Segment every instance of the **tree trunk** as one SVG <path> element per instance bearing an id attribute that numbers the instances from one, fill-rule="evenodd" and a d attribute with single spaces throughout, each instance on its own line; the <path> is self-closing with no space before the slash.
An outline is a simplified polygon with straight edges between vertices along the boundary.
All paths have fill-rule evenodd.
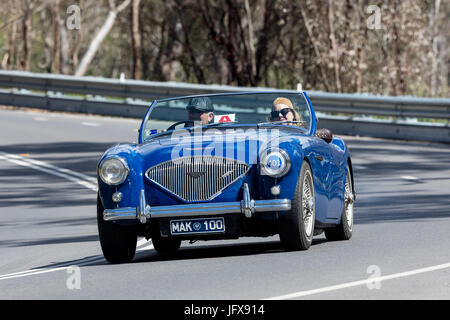
<path id="1" fill-rule="evenodd" d="M 59 12 L 60 12 L 61 5 L 60 0 L 56 0 L 54 4 L 53 11 L 53 16 L 54 34 L 53 51 L 52 68 L 52 72 L 54 73 L 58 73 L 60 72 L 60 68 L 61 42 L 61 37 L 59 25 L 60 16 Z"/>
<path id="2" fill-rule="evenodd" d="M 176 9 L 183 32 L 184 38 L 184 43 L 183 45 L 186 50 L 195 75 L 199 83 L 206 83 L 203 71 L 201 67 L 198 63 L 192 46 L 190 37 L 191 31 L 189 27 L 189 23 L 186 22 L 184 14 L 185 10 L 182 1 L 176 1 Z"/>
<path id="3" fill-rule="evenodd" d="M 141 79 L 142 75 L 142 68 L 141 39 L 139 21 L 139 10 L 140 0 L 133 0 L 131 10 L 131 21 L 132 43 L 132 75 L 133 79 Z"/>
<path id="4" fill-rule="evenodd" d="M 32 27 L 31 22 L 31 17 L 32 9 L 29 3 L 26 3 L 26 6 L 24 14 L 22 21 L 23 21 L 22 30 L 23 44 L 22 51 L 23 49 L 23 54 L 21 64 L 21 69 L 27 71 L 29 70 L 31 57 L 31 31 Z"/>
<path id="5" fill-rule="evenodd" d="M 329 0 L 328 7 L 328 19 L 330 31 L 330 35 L 329 36 L 331 43 L 331 53 L 333 60 L 334 69 L 335 77 L 335 83 L 337 92 L 341 94 L 342 90 L 340 78 L 340 69 L 339 58 L 340 54 L 339 53 L 339 49 L 336 42 L 334 26 L 334 17 L 335 13 L 333 10 L 333 0 Z"/>
<path id="6" fill-rule="evenodd" d="M 430 19 L 429 25 L 430 43 L 432 50 L 431 73 L 430 91 L 430 95 L 433 96 L 436 94 L 436 89 L 438 69 L 438 57 L 439 53 L 438 46 L 437 34 L 436 21 L 438 19 L 440 7 L 440 0 L 434 0 L 430 6 L 430 15 L 429 19 Z"/>
<path id="7" fill-rule="evenodd" d="M 327 79 L 328 79 L 324 65 L 326 62 L 322 57 L 320 50 L 319 51 L 318 41 L 314 35 L 310 24 L 308 21 L 307 16 L 305 10 L 302 5 L 301 7 L 300 5 L 300 11 L 302 15 L 303 22 L 308 34 L 308 36 L 313 46 L 315 54 L 316 54 L 318 61 L 319 70 L 320 70 L 323 83 L 324 86 L 326 91 L 329 91 L 329 85 Z"/>
<path id="8" fill-rule="evenodd" d="M 249 0 L 245 0 L 245 6 L 248 22 L 249 43 L 250 56 L 252 75 L 256 75 L 256 58 L 255 53 L 254 36 L 253 19 L 252 21 L 251 9 L 249 4 Z"/>
<path id="9" fill-rule="evenodd" d="M 88 67 L 95 55 L 97 51 L 101 44 L 112 28 L 118 13 L 125 9 L 129 4 L 131 0 L 125 0 L 117 8 L 114 4 L 114 0 L 110 0 L 110 11 L 103 25 L 99 31 L 91 42 L 87 51 L 83 57 L 75 73 L 75 76 L 83 76 L 86 72 Z"/>
<path id="10" fill-rule="evenodd" d="M 11 61 L 12 63 L 15 52 L 15 43 L 17 28 L 17 23 L 13 22 L 11 26 L 11 31 L 9 36 L 8 47 L 8 51 L 4 56 L 3 60 L 2 61 L 2 69 L 8 69 L 11 64 Z"/>

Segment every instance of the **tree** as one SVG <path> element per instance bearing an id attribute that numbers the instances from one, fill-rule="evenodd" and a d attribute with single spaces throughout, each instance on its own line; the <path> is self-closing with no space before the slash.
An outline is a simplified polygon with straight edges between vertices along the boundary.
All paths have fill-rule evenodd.
<path id="1" fill-rule="evenodd" d="M 132 0 L 131 11 L 131 31 L 132 37 L 131 35 L 132 45 L 132 75 L 133 79 L 140 79 L 142 75 L 142 68 L 141 39 L 140 30 L 139 15 L 140 11 L 139 8 L 141 0 Z"/>
<path id="2" fill-rule="evenodd" d="M 125 0 L 117 7 L 114 0 L 109 0 L 109 13 L 103 25 L 95 36 L 91 42 L 87 51 L 83 57 L 75 73 L 76 76 L 82 76 L 85 74 L 90 63 L 94 57 L 99 47 L 112 28 L 114 24 L 116 18 L 118 14 L 122 11 L 129 5 L 131 0 Z"/>

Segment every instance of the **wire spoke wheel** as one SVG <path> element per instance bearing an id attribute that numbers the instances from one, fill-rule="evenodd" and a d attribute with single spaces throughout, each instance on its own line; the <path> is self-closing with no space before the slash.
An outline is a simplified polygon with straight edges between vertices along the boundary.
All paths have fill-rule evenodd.
<path id="1" fill-rule="evenodd" d="M 345 202 L 344 207 L 347 225 L 350 230 L 354 229 L 353 228 L 354 207 L 353 205 L 354 202 L 352 190 L 351 179 L 350 173 L 348 173 L 347 176 L 345 187 Z"/>
<path id="2" fill-rule="evenodd" d="M 312 172 L 309 164 L 305 161 L 304 161 L 301 168 L 294 195 L 291 201 L 291 210 L 281 216 L 279 220 L 279 231 L 280 239 L 284 247 L 288 250 L 307 250 L 311 245 L 314 234 L 315 216 L 315 195 Z"/>
<path id="3" fill-rule="evenodd" d="M 312 190 L 312 179 L 310 171 L 306 171 L 303 183 L 302 198 L 303 219 L 304 227 L 306 234 L 308 238 L 312 236 L 314 223 L 313 219 L 314 215 L 314 202 Z"/>
<path id="4" fill-rule="evenodd" d="M 325 234 L 327 239 L 331 241 L 342 240 L 349 240 L 351 237 L 353 232 L 354 216 L 354 196 L 352 182 L 352 176 L 349 168 L 347 173 L 344 191 L 344 203 L 341 218 L 340 224 L 335 227 L 325 229 Z"/>

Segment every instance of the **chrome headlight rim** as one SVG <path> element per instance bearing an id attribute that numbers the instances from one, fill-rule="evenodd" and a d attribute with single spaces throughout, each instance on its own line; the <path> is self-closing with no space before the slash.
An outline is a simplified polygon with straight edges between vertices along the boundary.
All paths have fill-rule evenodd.
<path id="1" fill-rule="evenodd" d="M 103 182 L 108 185 L 113 186 L 117 186 L 123 183 L 127 178 L 129 174 L 130 170 L 127 162 L 124 158 L 117 156 L 110 156 L 101 160 L 101 161 L 98 166 L 98 175 Z M 119 161 L 123 167 L 123 171 L 121 175 L 121 179 L 113 182 L 107 180 L 104 176 L 102 172 L 103 172 L 103 167 L 107 161 L 114 161 L 112 160 Z"/>
<path id="2" fill-rule="evenodd" d="M 276 178 L 282 177 L 286 175 L 289 171 L 291 167 L 291 161 L 289 156 L 287 152 L 284 150 L 280 148 L 271 148 L 267 150 L 266 150 L 264 154 L 262 156 L 260 160 L 261 174 L 264 175 Z M 274 173 L 272 169 L 268 169 L 266 166 L 266 159 L 273 154 L 279 154 L 281 159 L 283 160 L 283 166 L 281 170 L 277 173 Z"/>

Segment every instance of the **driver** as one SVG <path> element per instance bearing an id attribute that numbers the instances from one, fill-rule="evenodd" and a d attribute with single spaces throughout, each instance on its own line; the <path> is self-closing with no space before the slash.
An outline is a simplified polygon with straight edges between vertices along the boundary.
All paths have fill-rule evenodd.
<path id="1" fill-rule="evenodd" d="M 202 125 L 206 125 L 212 121 L 214 117 L 214 109 L 213 105 L 211 101 L 208 97 L 196 97 L 191 99 L 186 107 L 188 120 L 195 121 L 201 121 Z"/>

